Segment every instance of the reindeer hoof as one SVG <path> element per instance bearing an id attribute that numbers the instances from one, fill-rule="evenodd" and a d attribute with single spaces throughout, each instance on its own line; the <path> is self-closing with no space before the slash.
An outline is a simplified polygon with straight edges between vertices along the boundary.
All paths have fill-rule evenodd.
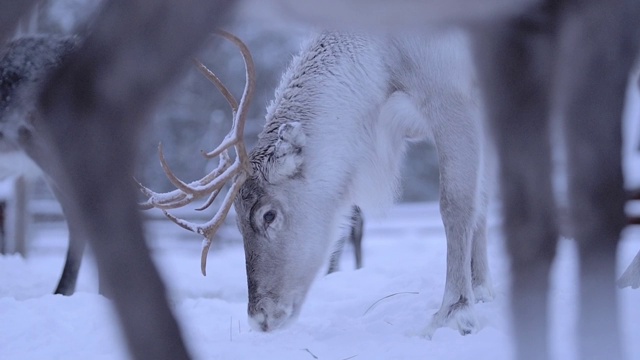
<path id="1" fill-rule="evenodd" d="M 480 285 L 474 286 L 473 290 L 475 298 L 475 303 L 480 303 L 489 302 L 494 300 L 495 296 L 493 288 L 490 284 L 484 284 Z"/>
<path id="2" fill-rule="evenodd" d="M 457 330 L 462 336 L 475 333 L 479 330 L 480 326 L 472 306 L 467 300 L 462 298 L 459 301 L 448 306 L 444 306 L 437 312 L 433 316 L 430 323 L 422 334 L 427 338 L 431 339 L 436 330 L 439 328 L 447 326 Z"/>

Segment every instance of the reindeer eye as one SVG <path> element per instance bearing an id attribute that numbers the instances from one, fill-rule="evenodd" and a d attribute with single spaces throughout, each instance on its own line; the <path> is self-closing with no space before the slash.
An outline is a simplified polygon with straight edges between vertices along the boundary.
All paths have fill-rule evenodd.
<path id="1" fill-rule="evenodd" d="M 263 215 L 263 219 L 266 225 L 270 224 L 275 220 L 276 216 L 276 212 L 273 210 L 269 210 Z"/>

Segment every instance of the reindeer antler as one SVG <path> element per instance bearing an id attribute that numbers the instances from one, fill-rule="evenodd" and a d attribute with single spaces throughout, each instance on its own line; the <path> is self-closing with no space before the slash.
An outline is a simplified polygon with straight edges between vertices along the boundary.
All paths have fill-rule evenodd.
<path id="1" fill-rule="evenodd" d="M 255 68 L 249 49 L 238 37 L 218 29 L 217 34 L 231 41 L 239 47 L 245 63 L 246 79 L 244 91 L 239 103 L 217 76 L 198 60 L 194 59 L 196 66 L 219 90 L 232 108 L 233 122 L 231 129 L 219 146 L 210 152 L 203 154 L 208 160 L 220 156 L 218 167 L 202 178 L 187 184 L 178 178 L 172 171 L 165 160 L 161 143 L 158 148 L 159 156 L 162 167 L 168 179 L 178 189 L 165 193 L 157 193 L 138 183 L 141 190 L 149 199 L 140 205 L 143 209 L 160 208 L 166 216 L 178 225 L 190 231 L 200 234 L 204 237 L 201 258 L 201 273 L 206 276 L 206 262 L 208 252 L 215 234 L 224 221 L 239 190 L 252 171 L 243 137 L 245 123 L 248 109 L 255 87 Z M 233 180 L 220 208 L 210 220 L 203 224 L 197 224 L 178 218 L 167 212 L 167 210 L 182 207 L 208 195 L 206 202 L 198 210 L 204 210 L 212 204 L 224 186 L 231 178 Z M 232 146 L 236 154 L 235 160 L 231 163 L 228 151 Z"/>

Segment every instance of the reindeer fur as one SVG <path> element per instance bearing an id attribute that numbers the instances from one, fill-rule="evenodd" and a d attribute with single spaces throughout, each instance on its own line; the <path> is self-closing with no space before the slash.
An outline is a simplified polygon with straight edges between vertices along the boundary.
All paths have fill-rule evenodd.
<path id="1" fill-rule="evenodd" d="M 267 331 L 286 325 L 297 315 L 310 285 L 339 234 L 340 225 L 348 220 L 352 206 L 359 205 L 366 214 L 379 214 L 391 205 L 397 196 L 401 166 L 406 147 L 412 141 L 432 139 L 438 150 L 441 178 L 441 211 L 447 235 L 447 272 L 443 303 L 425 332 L 429 336 L 438 328 L 450 324 L 464 334 L 477 331 L 479 326 L 473 308 L 474 302 L 489 300 L 493 297 L 486 256 L 486 204 L 484 148 L 474 76 L 466 39 L 461 33 L 452 31 L 431 37 L 415 37 L 364 36 L 354 33 L 322 33 L 307 43 L 284 74 L 271 105 L 267 109 L 266 124 L 250 156 L 254 174 L 244 185 L 235 203 L 246 252 L 250 319 L 256 328 Z"/>

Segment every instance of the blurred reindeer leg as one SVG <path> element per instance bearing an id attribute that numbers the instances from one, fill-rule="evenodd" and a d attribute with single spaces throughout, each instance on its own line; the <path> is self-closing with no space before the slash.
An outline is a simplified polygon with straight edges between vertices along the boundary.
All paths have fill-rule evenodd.
<path id="1" fill-rule="evenodd" d="M 20 20 L 39 0 L 9 0 L 2 3 L 2 11 L 0 11 L 0 44 L 5 42 L 15 30 Z"/>
<path id="2" fill-rule="evenodd" d="M 81 263 L 86 245 L 86 235 L 82 234 L 83 228 L 79 222 L 71 220 L 78 218 L 71 213 L 75 208 L 71 202 L 69 196 L 65 196 L 64 192 L 60 191 L 58 183 L 64 179 L 54 178 L 61 173 L 55 170 L 52 163 L 48 160 L 48 151 L 39 132 L 29 132 L 29 136 L 21 136 L 20 143 L 21 147 L 26 153 L 46 174 L 45 179 L 51 190 L 60 204 L 64 216 L 67 221 L 68 232 L 69 236 L 67 253 L 63 270 L 54 294 L 71 295 L 74 293 Z"/>
<path id="3" fill-rule="evenodd" d="M 84 253 L 86 246 L 86 235 L 82 233 L 83 227 L 78 222 L 69 220 L 77 218 L 71 214 L 73 207 L 68 203 L 68 199 L 52 186 L 53 191 L 61 205 L 64 216 L 67 220 L 68 226 L 69 240 L 67 253 L 63 270 L 57 286 L 54 292 L 55 294 L 72 295 L 75 291 L 78 276 Z"/>
<path id="4" fill-rule="evenodd" d="M 622 132 L 621 127 L 626 90 L 631 68 L 637 48 L 634 28 L 638 14 L 637 5 L 628 6 L 628 2 L 615 0 L 604 3 L 597 1 L 587 1 L 568 9 L 562 23 L 559 46 L 560 58 L 557 74 L 560 87 L 556 91 L 566 128 L 570 209 L 580 256 L 580 288 L 579 359 L 620 359 L 621 355 L 615 285 L 616 267 L 616 251 L 622 229 L 626 226 L 625 204 L 626 196 L 623 185 L 622 160 Z"/>
<path id="5" fill-rule="evenodd" d="M 71 220 L 78 218 L 72 213 L 75 208 L 71 202 L 71 198 L 62 191 L 58 184 L 66 180 L 58 177 L 63 173 L 56 170 L 53 162 L 49 161 L 50 154 L 50 150 L 47 146 L 41 132 L 36 129 L 28 129 L 24 127 L 20 130 L 19 141 L 20 146 L 31 159 L 42 169 L 45 174 L 45 179 L 51 190 L 60 204 L 64 216 L 67 221 L 68 233 L 69 233 L 67 253 L 63 270 L 54 294 L 71 295 L 74 293 L 81 263 L 86 245 L 86 236 L 82 234 L 83 228 L 79 222 Z"/>
<path id="6" fill-rule="evenodd" d="M 549 120 L 548 92 L 553 52 L 552 9 L 540 8 L 530 16 L 515 18 L 505 23 L 493 25 L 480 31 L 475 45 L 481 83 L 484 87 L 489 131 L 493 138 L 499 158 L 500 186 L 503 197 L 504 235 L 511 262 L 512 277 L 511 294 L 512 319 L 516 337 L 516 359 L 549 360 L 547 337 L 547 300 L 550 266 L 554 258 L 558 234 L 550 174 L 551 170 L 549 136 Z"/>
<path id="7" fill-rule="evenodd" d="M 62 273 L 54 293 L 68 296 L 74 294 L 76 287 L 80 267 L 82 262 L 84 251 L 86 247 L 86 242 L 84 239 L 80 239 L 70 232 L 69 237 L 69 245 Z"/>
<path id="8" fill-rule="evenodd" d="M 45 145 L 40 130 L 32 126 L 38 121 L 32 119 L 38 114 L 35 108 L 36 103 L 34 94 L 48 72 L 57 65 L 73 50 L 77 43 L 74 37 L 66 37 L 50 35 L 38 35 L 21 37 L 8 43 L 3 54 L 0 58 L 0 89 L 2 93 L 0 101 L 0 123 L 4 124 L 5 135 L 29 156 L 44 172 L 46 181 L 61 205 L 65 218 L 69 218 L 70 207 L 69 200 L 58 188 L 57 184 L 60 180 L 53 177 L 52 165 L 49 159 L 49 150 Z M 69 248 L 63 273 L 55 293 L 67 295 L 73 294 L 85 243 L 84 237 L 80 235 L 80 227 L 69 223 Z"/>
<path id="9" fill-rule="evenodd" d="M 42 126 L 51 146 L 51 157 L 55 164 L 58 177 L 67 180 L 60 184 L 61 191 L 69 195 L 74 207 L 70 221 L 82 225 L 95 255 L 98 268 L 105 278 L 133 357 L 140 359 L 184 359 L 188 358 L 178 327 L 166 300 L 165 288 L 151 260 L 144 240 L 132 177 L 135 159 L 137 135 L 144 119 L 159 95 L 173 83 L 187 64 L 187 60 L 203 43 L 213 29 L 219 26 L 233 1 L 196 0 L 181 4 L 166 0 L 113 0 L 105 3 L 85 41 L 49 79 L 41 94 Z"/>

